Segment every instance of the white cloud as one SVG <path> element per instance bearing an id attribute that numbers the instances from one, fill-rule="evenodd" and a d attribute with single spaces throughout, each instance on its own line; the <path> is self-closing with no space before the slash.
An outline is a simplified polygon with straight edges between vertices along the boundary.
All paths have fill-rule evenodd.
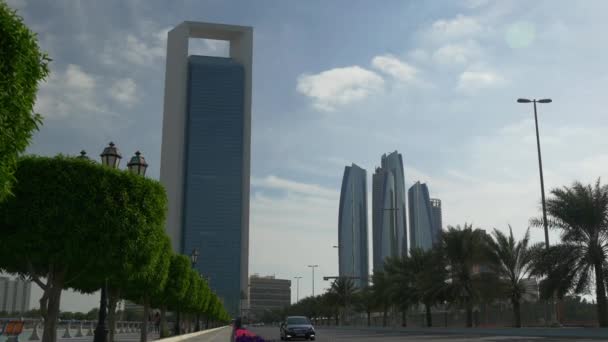
<path id="1" fill-rule="evenodd" d="M 434 22 L 428 32 L 432 40 L 451 40 L 457 38 L 466 38 L 477 35 L 483 31 L 483 27 L 475 17 L 459 15 L 452 19 L 442 19 Z"/>
<path id="2" fill-rule="evenodd" d="M 408 53 L 409 58 L 417 63 L 423 64 L 428 62 L 431 56 L 430 55 L 427 51 L 421 48 L 416 48 Z"/>
<path id="3" fill-rule="evenodd" d="M 95 79 L 90 75 L 84 72 L 81 67 L 76 65 L 71 64 L 67 66 L 64 79 L 68 88 L 75 89 L 81 89 L 85 91 L 91 91 L 95 89 L 96 83 Z"/>
<path id="4" fill-rule="evenodd" d="M 83 71 L 81 67 L 70 63 L 63 72 L 53 70 L 47 82 L 43 83 L 39 90 L 35 110 L 47 118 L 63 118 L 71 116 L 78 116 L 96 113 L 109 113 L 105 107 L 97 97 L 97 80 L 94 76 Z"/>
<path id="5" fill-rule="evenodd" d="M 331 69 L 314 75 L 303 74 L 298 77 L 297 86 L 297 91 L 302 94 L 309 97 L 313 100 L 313 105 L 318 109 L 324 111 L 334 111 L 337 107 L 350 104 L 364 99 L 372 94 L 382 91 L 384 84 L 384 80 L 377 74 L 372 71 L 356 66 L 348 66 L 350 67 L 337 68 Z"/>
<path id="6" fill-rule="evenodd" d="M 137 94 L 137 89 L 136 84 L 133 79 L 129 78 L 124 78 L 116 81 L 114 83 L 108 90 L 109 96 L 116 101 L 130 107 L 135 104 L 139 100 Z"/>
<path id="7" fill-rule="evenodd" d="M 142 36 L 132 33 L 124 34 L 117 34 L 114 38 L 107 41 L 101 56 L 102 63 L 112 66 L 116 66 L 126 63 L 138 66 L 150 66 L 166 57 L 166 44 L 168 28 L 165 28 Z"/>
<path id="8" fill-rule="evenodd" d="M 505 81 L 503 77 L 495 72 L 491 71 L 464 71 L 459 77 L 458 85 L 456 89 L 465 93 L 472 93 L 485 88 L 489 88 L 498 86 L 504 84 Z"/>
<path id="9" fill-rule="evenodd" d="M 469 40 L 463 43 L 446 44 L 437 49 L 433 54 L 433 61 L 438 64 L 450 66 L 457 65 L 465 65 L 470 63 L 481 55 L 481 50 L 477 42 L 473 40 Z"/>
<path id="10" fill-rule="evenodd" d="M 414 80 L 415 77 L 418 70 L 414 67 L 400 60 L 392 55 L 375 56 L 372 61 L 372 66 L 377 69 L 386 74 L 400 81 L 405 82 Z"/>

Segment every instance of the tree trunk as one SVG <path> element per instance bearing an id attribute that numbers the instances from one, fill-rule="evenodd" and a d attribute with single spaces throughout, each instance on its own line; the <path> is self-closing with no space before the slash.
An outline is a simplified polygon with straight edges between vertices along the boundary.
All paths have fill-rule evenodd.
<path id="1" fill-rule="evenodd" d="M 606 291 L 602 266 L 602 262 L 600 262 L 595 264 L 596 292 L 598 323 L 600 327 L 608 327 L 608 316 L 606 298 Z"/>
<path id="2" fill-rule="evenodd" d="M 167 329 L 166 312 L 166 306 L 162 306 L 164 307 L 161 307 L 160 320 L 160 329 L 159 327 L 160 333 L 160 338 L 165 338 L 169 336 L 168 327 Z"/>
<path id="3" fill-rule="evenodd" d="M 143 317 L 141 326 L 140 337 L 140 342 L 147 342 L 148 330 L 149 308 L 150 308 L 149 299 L 144 297 L 143 304 L 144 309 L 143 313 Z"/>
<path id="4" fill-rule="evenodd" d="M 404 309 L 401 311 L 402 315 L 402 327 L 407 327 L 407 309 Z"/>
<path id="5" fill-rule="evenodd" d="M 43 313 L 44 321 L 44 327 L 42 339 L 42 342 L 56 342 L 56 338 L 61 296 L 65 275 L 62 273 L 57 273 L 53 274 L 51 271 L 48 278 L 47 287 L 44 291 L 43 297 L 40 301 L 41 307 L 41 312 Z"/>
<path id="6" fill-rule="evenodd" d="M 517 328 L 521 328 L 522 325 L 521 320 L 521 311 L 520 304 L 519 300 L 513 298 L 511 301 L 512 301 L 514 320 L 514 326 Z"/>
<path id="7" fill-rule="evenodd" d="M 428 327 L 432 327 L 432 322 L 431 307 L 430 303 L 425 303 L 426 321 L 427 328 Z"/>
<path id="8" fill-rule="evenodd" d="M 465 301 L 466 309 L 466 327 L 470 328 L 473 327 L 473 306 L 469 298 Z"/>
<path id="9" fill-rule="evenodd" d="M 179 308 L 175 311 L 175 320 L 174 335 L 177 336 L 181 335 L 181 329 L 180 325 L 181 325 L 180 319 L 180 315 Z"/>
<path id="10" fill-rule="evenodd" d="M 371 326 L 371 312 L 369 311 L 365 312 L 367 313 L 367 325 L 368 327 Z"/>
<path id="11" fill-rule="evenodd" d="M 108 290 L 108 313 L 107 317 L 108 323 L 109 341 L 114 342 L 115 340 L 116 313 L 116 306 L 119 299 L 119 290 L 111 287 Z"/>

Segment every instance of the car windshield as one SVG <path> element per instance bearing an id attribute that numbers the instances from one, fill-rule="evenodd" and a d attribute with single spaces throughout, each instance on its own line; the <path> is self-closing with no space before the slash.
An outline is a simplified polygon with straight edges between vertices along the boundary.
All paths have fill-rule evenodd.
<path id="1" fill-rule="evenodd" d="M 305 324 L 309 324 L 309 322 L 307 318 L 303 317 L 291 317 L 287 319 L 287 323 L 288 325 Z"/>

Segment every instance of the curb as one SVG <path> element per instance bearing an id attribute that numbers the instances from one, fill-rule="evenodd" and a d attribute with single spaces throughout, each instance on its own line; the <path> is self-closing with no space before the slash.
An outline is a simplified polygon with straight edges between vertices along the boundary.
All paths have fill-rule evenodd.
<path id="1" fill-rule="evenodd" d="M 482 335 L 486 336 L 490 335 L 526 337 L 558 337 L 575 338 L 608 339 L 608 329 L 596 328 L 496 328 L 492 329 L 486 328 L 410 328 L 356 327 L 327 327 L 331 329 L 347 331 L 371 331 L 377 333 L 405 333 L 427 335 Z"/>
<path id="2" fill-rule="evenodd" d="M 220 327 L 206 330 L 177 336 L 174 336 L 156 340 L 156 341 L 169 342 L 176 342 L 185 340 L 205 335 L 212 332 L 227 328 L 229 326 L 223 326 L 225 327 Z"/>

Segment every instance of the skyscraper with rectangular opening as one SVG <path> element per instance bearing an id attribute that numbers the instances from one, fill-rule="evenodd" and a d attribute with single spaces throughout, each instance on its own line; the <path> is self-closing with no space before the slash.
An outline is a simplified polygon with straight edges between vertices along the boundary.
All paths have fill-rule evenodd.
<path id="1" fill-rule="evenodd" d="M 176 252 L 189 254 L 196 248 L 199 252 L 197 268 L 202 275 L 208 278 L 211 287 L 223 301 L 226 308 L 233 315 L 238 315 L 241 308 L 246 305 L 248 269 L 251 103 L 252 56 L 252 28 L 248 27 L 192 22 L 183 22 L 168 33 L 161 166 L 161 181 L 165 186 L 169 202 L 166 228 Z M 188 38 L 202 38 L 230 41 L 229 58 L 202 56 L 188 56 Z"/>

